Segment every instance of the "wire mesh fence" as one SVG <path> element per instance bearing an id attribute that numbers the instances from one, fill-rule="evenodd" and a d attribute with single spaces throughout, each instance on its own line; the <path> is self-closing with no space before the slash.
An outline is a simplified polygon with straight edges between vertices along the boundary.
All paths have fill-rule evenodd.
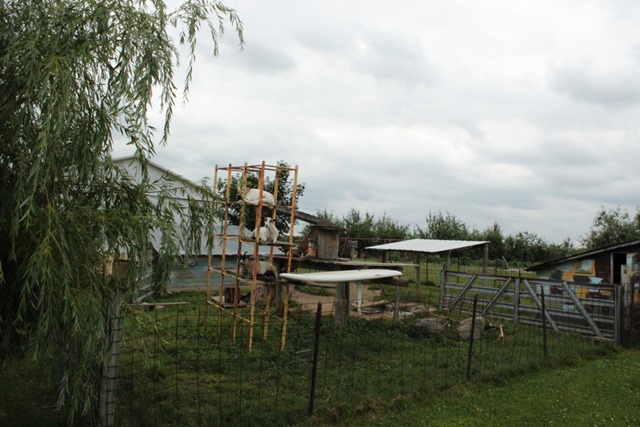
<path id="1" fill-rule="evenodd" d="M 475 332 L 462 336 L 461 325 L 469 319 L 443 317 L 437 312 L 438 288 L 424 287 L 419 301 L 412 293 L 388 287 L 385 293 L 368 287 L 351 295 L 348 321 L 337 324 L 331 295 L 311 295 L 297 300 L 290 309 L 286 325 L 273 309 L 258 305 L 252 317 L 248 308 L 225 310 L 204 303 L 200 295 L 192 302 L 181 304 L 171 303 L 131 308 L 127 314 L 118 367 L 116 425 L 154 426 L 173 425 L 195 426 L 230 425 L 292 425 L 313 417 L 329 419 L 365 411 L 369 407 L 413 392 L 428 393 L 446 389 L 461 382 L 506 377 L 546 362 L 556 362 L 582 354 L 602 351 L 602 346 L 578 336 L 547 331 L 538 326 L 506 323 L 489 315 L 474 324 Z"/>

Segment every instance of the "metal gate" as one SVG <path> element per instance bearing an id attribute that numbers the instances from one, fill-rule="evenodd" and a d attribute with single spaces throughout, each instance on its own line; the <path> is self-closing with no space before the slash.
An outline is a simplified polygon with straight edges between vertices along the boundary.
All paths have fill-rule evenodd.
<path id="1" fill-rule="evenodd" d="M 557 332 L 564 331 L 590 336 L 602 340 L 620 342 L 620 334 L 617 319 L 621 318 L 619 308 L 621 299 L 614 285 L 592 284 L 544 279 L 446 271 L 442 271 L 440 309 L 461 317 L 470 315 L 473 297 L 478 296 L 478 312 L 483 316 L 511 321 L 517 323 L 542 325 L 543 316 L 548 327 Z"/>
<path id="2" fill-rule="evenodd" d="M 632 346 L 637 345 L 640 340 L 640 272 L 635 269 L 633 265 L 622 265 L 621 268 L 622 294 L 620 298 L 622 309 L 622 321 L 621 343 L 628 346 Z"/>

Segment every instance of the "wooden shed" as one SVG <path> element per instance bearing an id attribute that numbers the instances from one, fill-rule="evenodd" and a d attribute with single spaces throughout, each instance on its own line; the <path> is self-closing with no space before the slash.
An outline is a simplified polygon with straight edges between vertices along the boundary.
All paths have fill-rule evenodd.
<path id="1" fill-rule="evenodd" d="M 167 287 L 171 291 L 205 290 L 207 286 L 207 276 L 209 259 L 209 255 L 205 237 L 202 238 L 200 254 L 187 261 L 186 265 L 180 266 L 174 266 L 171 270 Z M 217 225 L 213 230 L 214 239 L 211 254 L 211 267 L 214 269 L 221 269 L 221 264 L 223 252 L 222 225 Z M 237 265 L 239 252 L 253 251 L 245 247 L 245 251 L 239 248 L 239 242 L 228 238 L 224 246 L 225 262 L 226 268 L 233 268 Z M 262 245 L 261 244 L 258 248 L 258 255 L 268 257 L 271 249 L 277 255 L 285 254 L 278 248 Z M 219 274 L 212 272 L 209 284 L 215 288 L 219 287 L 221 278 Z M 237 226 L 227 225 L 227 236 L 240 236 L 240 228 Z M 243 232 L 243 236 L 251 236 L 251 231 L 245 228 Z"/>
<path id="2" fill-rule="evenodd" d="M 583 252 L 574 255 L 530 267 L 527 271 L 535 272 L 537 277 L 571 283 L 571 288 L 576 290 L 576 296 L 581 300 L 605 299 L 615 301 L 616 313 L 616 320 L 619 330 L 619 341 L 626 345 L 637 341 L 640 337 L 640 240 L 633 240 Z M 547 291 L 550 295 L 562 291 L 558 288 L 551 285 Z M 603 290 L 607 288 L 616 290 L 613 292 Z"/>

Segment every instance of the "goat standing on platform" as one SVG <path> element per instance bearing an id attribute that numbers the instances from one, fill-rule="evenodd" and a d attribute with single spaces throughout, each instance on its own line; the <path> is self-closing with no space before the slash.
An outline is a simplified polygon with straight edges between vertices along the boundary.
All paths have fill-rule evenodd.
<path id="1" fill-rule="evenodd" d="M 267 218 L 265 221 L 265 226 L 269 232 L 268 241 L 271 241 L 271 243 L 276 243 L 280 233 L 276 226 L 274 220 L 273 222 L 271 218 Z"/>
<path id="2" fill-rule="evenodd" d="M 269 231 L 267 225 L 269 224 L 265 224 L 265 226 L 255 228 L 251 236 L 257 240 L 259 239 L 259 243 L 264 243 L 268 242 L 269 238 Z"/>

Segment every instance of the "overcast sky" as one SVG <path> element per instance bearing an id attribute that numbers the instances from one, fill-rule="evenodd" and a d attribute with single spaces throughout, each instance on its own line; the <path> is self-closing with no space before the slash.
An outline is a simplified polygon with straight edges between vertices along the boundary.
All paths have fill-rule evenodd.
<path id="1" fill-rule="evenodd" d="M 633 214 L 640 203 L 640 3 L 620 0 L 530 1 L 384 1 L 237 0 L 224 3 L 236 9 L 245 26 L 246 49 L 239 51 L 237 38 L 228 25 L 217 59 L 210 56 L 212 45 L 202 36 L 188 104 L 176 108 L 169 145 L 158 149 L 155 162 L 194 181 L 213 174 L 215 166 L 286 162 L 299 167 L 299 181 L 307 185 L 298 209 L 311 214 L 323 209 L 339 217 L 354 209 L 381 217 L 385 215 L 401 224 L 424 226 L 428 212 L 453 214 L 468 225 L 482 230 L 497 221 L 506 235 L 528 230 L 553 243 L 569 238 L 576 242 L 587 233 L 598 209 L 620 206 Z M 132 154 L 119 144 L 113 155 L 120 156 Z"/>

